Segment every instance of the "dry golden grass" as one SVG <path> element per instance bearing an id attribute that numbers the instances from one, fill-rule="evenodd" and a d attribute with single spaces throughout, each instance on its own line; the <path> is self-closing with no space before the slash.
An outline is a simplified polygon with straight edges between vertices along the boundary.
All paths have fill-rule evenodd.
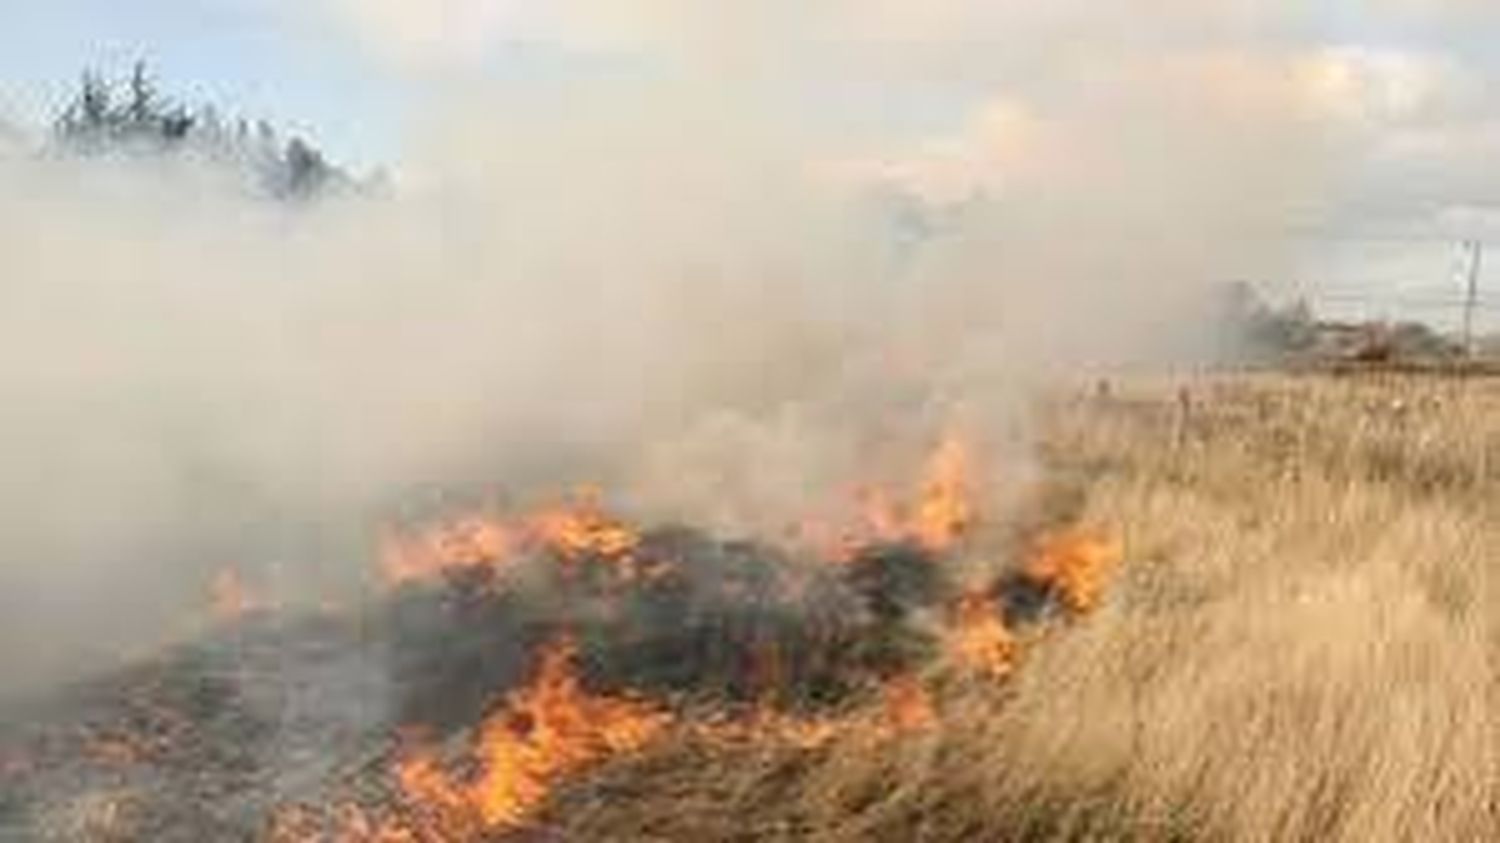
<path id="1" fill-rule="evenodd" d="M 1081 488 L 1085 520 L 1117 524 L 1128 548 L 1126 566 L 1098 612 L 1032 643 L 1020 672 L 1003 688 L 936 675 L 941 725 L 895 742 L 845 741 L 811 753 L 766 748 L 716 752 L 684 743 L 612 770 L 561 799 L 547 820 L 566 839 L 655 840 L 1002 840 L 1463 841 L 1500 839 L 1495 650 L 1500 634 L 1493 568 L 1500 563 L 1500 382 L 1408 378 L 1259 377 L 1193 382 L 1186 412 L 1176 384 L 1135 384 L 1106 398 L 1063 399 L 1048 407 L 1044 452 L 1052 469 Z"/>

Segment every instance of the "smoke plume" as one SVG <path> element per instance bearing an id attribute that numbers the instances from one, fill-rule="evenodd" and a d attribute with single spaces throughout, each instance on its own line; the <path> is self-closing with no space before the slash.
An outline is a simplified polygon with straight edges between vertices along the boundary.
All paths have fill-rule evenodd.
<path id="1" fill-rule="evenodd" d="M 1201 315 L 1218 282 L 1284 268 L 1279 225 L 1325 191 L 1334 118 L 1318 63 L 1297 43 L 1298 15 L 1257 11 L 1267 4 L 1159 3 L 1148 19 L 1127 2 L 1030 4 L 774 3 L 724 17 L 689 3 L 475 3 L 330 5 L 307 15 L 348 31 L 423 94 L 412 115 L 394 196 L 284 208 L 242 198 L 202 167 L 156 160 L 66 161 L 18 149 L 1 159 L 0 457 L 7 479 L 0 502 L 0 693 L 76 675 L 187 629 L 215 571 L 236 566 L 284 600 L 350 593 L 367 567 L 376 523 L 395 506 L 498 485 L 524 496 L 590 483 L 653 517 L 690 519 L 731 534 L 771 531 L 867 475 L 906 470 L 945 428 L 960 427 L 987 447 L 997 494 L 1028 470 L 1022 424 L 1029 390 L 1080 367 L 1194 362 L 1213 345 Z M 485 75 L 491 46 L 512 39 L 594 56 L 558 78 L 495 81 Z M 898 120 L 898 108 L 940 115 Z"/>

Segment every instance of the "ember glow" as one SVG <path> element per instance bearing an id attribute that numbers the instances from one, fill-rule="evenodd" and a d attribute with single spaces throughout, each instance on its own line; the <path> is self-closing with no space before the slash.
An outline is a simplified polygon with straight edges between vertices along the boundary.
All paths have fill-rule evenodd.
<path id="1" fill-rule="evenodd" d="M 787 713 L 766 705 L 757 705 L 747 716 L 711 717 L 689 724 L 686 734 L 694 740 L 711 747 L 789 747 L 810 751 L 825 746 L 848 731 L 850 720 L 836 716 L 805 716 Z"/>
<path id="2" fill-rule="evenodd" d="M 891 741 L 937 724 L 938 716 L 932 699 L 920 677 L 913 673 L 900 673 L 879 684 L 877 704 L 840 714 L 802 715 L 785 712 L 769 704 L 757 704 L 747 716 L 704 720 L 689 724 L 684 733 L 692 739 L 713 747 L 779 747 L 813 752 L 839 740 L 878 742 Z"/>

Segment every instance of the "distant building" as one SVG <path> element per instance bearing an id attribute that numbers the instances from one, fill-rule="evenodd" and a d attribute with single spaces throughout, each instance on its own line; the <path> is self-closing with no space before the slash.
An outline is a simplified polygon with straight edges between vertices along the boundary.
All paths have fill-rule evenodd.
<path id="1" fill-rule="evenodd" d="M 1460 343 L 1419 322 L 1349 322 L 1318 319 L 1305 301 L 1300 300 L 1282 308 L 1275 308 L 1266 303 L 1252 285 L 1237 281 L 1226 288 L 1226 333 L 1238 347 L 1241 360 L 1295 364 L 1346 362 L 1352 363 L 1433 364 L 1455 361 L 1464 357 Z"/>

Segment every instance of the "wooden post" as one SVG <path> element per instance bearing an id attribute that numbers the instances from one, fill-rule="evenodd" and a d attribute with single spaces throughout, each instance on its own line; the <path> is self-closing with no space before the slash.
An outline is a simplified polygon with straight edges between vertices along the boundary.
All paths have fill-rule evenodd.
<path id="1" fill-rule="evenodd" d="M 1463 352 L 1465 359 L 1472 363 L 1475 356 L 1474 329 L 1474 316 L 1477 305 L 1479 280 L 1483 265 L 1483 243 L 1477 240 L 1466 243 L 1469 258 L 1467 276 L 1467 287 L 1464 305 L 1462 330 Z"/>
<path id="2" fill-rule="evenodd" d="M 1177 390 L 1177 404 L 1173 427 L 1173 437 L 1174 447 L 1181 449 L 1186 443 L 1192 408 L 1192 396 L 1188 386 L 1184 385 Z"/>

